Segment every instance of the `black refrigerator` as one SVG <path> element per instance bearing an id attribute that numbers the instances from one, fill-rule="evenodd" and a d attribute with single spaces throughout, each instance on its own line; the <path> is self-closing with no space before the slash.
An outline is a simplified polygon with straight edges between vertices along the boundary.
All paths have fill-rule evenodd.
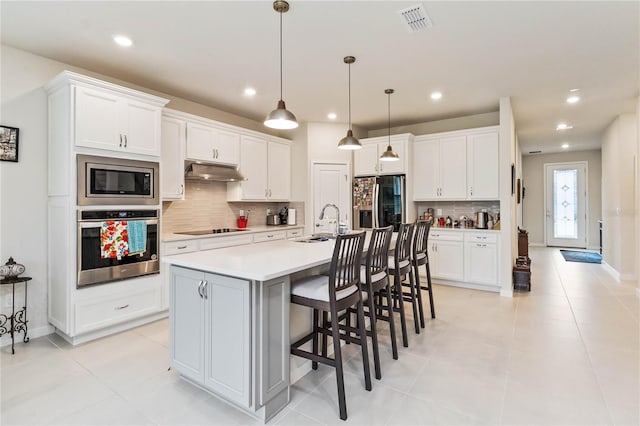
<path id="1" fill-rule="evenodd" d="M 352 195 L 353 207 L 354 229 L 363 229 L 393 226 L 396 233 L 399 229 L 399 224 L 406 221 L 405 200 L 405 175 L 387 175 L 389 176 L 366 177 L 354 178 Z"/>

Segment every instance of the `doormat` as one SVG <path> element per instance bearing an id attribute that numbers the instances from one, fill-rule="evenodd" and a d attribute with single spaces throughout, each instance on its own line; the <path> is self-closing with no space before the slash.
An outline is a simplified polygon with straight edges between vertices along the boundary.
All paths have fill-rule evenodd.
<path id="1" fill-rule="evenodd" d="M 600 264 L 602 260 L 602 256 L 598 253 L 585 251 L 565 250 L 561 249 L 560 251 L 566 261 L 576 262 L 591 263 L 595 263 Z"/>

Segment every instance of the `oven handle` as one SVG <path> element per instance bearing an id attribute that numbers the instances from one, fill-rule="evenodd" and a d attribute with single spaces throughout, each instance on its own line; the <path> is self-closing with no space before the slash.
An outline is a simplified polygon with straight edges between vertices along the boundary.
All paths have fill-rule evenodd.
<path id="1" fill-rule="evenodd" d="M 108 221 L 106 220 L 88 220 L 86 221 L 78 221 L 78 227 L 83 229 L 88 228 L 99 228 L 102 226 L 102 222 Z M 148 225 L 157 225 L 159 220 L 155 219 L 149 220 L 141 219 L 142 220 Z"/>

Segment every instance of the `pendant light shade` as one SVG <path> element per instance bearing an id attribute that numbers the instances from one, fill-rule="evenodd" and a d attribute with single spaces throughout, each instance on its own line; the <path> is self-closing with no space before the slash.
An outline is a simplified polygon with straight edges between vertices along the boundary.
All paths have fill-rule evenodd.
<path id="1" fill-rule="evenodd" d="M 280 98 L 277 104 L 277 108 L 268 114 L 264 122 L 264 125 L 270 128 L 279 129 L 293 129 L 298 127 L 297 119 L 294 114 L 287 110 L 282 95 L 283 90 L 282 63 L 282 14 L 287 12 L 289 9 L 289 3 L 283 0 L 276 0 L 273 4 L 274 10 L 279 13 L 280 17 Z"/>
<path id="2" fill-rule="evenodd" d="M 348 97 L 349 101 L 348 107 L 349 117 L 349 128 L 346 137 L 341 139 L 338 145 L 338 149 L 347 150 L 352 150 L 361 149 L 362 147 L 358 139 L 353 136 L 352 128 L 351 123 L 351 111 L 350 88 L 350 68 L 351 64 L 355 62 L 355 57 L 351 56 L 344 57 L 344 61 L 349 67 L 349 93 Z"/>
<path id="3" fill-rule="evenodd" d="M 386 89 L 384 93 L 388 95 L 388 144 L 387 148 L 380 158 L 380 161 L 386 161 L 390 162 L 393 161 L 398 161 L 399 157 L 397 153 L 393 151 L 391 144 L 391 140 L 390 138 L 391 134 L 390 115 L 390 95 L 395 91 L 392 89 Z"/>

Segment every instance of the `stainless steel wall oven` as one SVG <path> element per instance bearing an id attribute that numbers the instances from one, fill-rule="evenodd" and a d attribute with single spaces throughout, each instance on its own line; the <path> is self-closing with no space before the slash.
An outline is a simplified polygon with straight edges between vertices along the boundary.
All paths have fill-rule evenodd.
<path id="1" fill-rule="evenodd" d="M 106 283 L 139 276 L 159 273 L 160 268 L 159 259 L 159 210 L 84 210 L 78 212 L 77 247 L 78 252 L 77 263 L 77 287 Z M 126 250 L 122 250 L 115 256 L 108 256 L 114 252 L 109 252 L 110 238 L 116 236 L 112 239 L 121 242 L 121 249 L 126 245 Z"/>

